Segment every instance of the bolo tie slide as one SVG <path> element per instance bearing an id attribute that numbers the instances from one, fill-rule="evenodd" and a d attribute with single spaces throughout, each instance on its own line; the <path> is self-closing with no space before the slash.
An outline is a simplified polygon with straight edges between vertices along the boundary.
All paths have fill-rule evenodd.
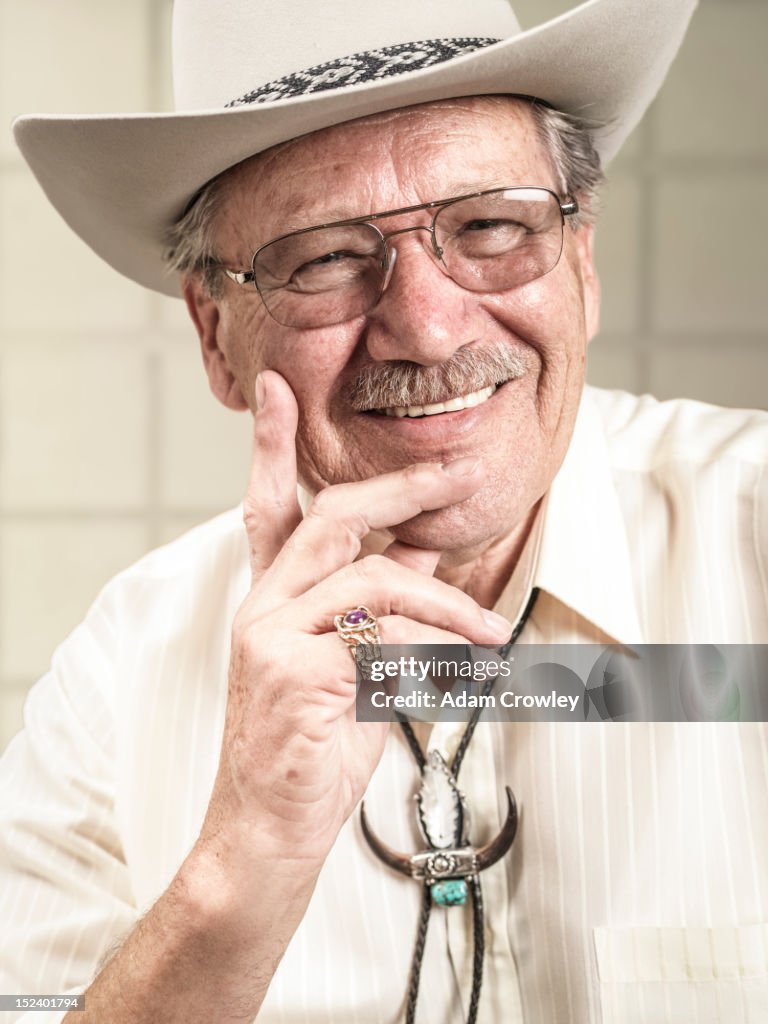
<path id="1" fill-rule="evenodd" d="M 455 776 L 437 750 L 431 750 L 422 769 L 422 783 L 416 798 L 418 826 L 428 848 L 410 855 L 397 852 L 376 836 L 368 821 L 363 803 L 360 818 L 364 837 L 377 857 L 392 869 L 421 883 L 423 887 L 422 904 L 409 986 L 406 1024 L 414 1024 L 421 969 L 431 908 L 433 904 L 446 907 L 464 906 L 471 893 L 473 916 L 473 976 L 468 1018 L 468 1024 L 475 1024 L 482 982 L 484 951 L 484 913 L 480 873 L 498 861 L 511 847 L 517 828 L 517 811 L 514 797 L 509 787 L 505 787 L 507 799 L 507 817 L 501 830 L 495 839 L 477 849 L 469 843 L 470 818 L 464 797 L 458 787 Z"/>

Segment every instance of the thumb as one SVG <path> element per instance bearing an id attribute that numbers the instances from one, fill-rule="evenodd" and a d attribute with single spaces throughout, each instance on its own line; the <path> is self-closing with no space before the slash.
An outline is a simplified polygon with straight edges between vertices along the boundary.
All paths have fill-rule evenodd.
<path id="1" fill-rule="evenodd" d="M 256 411 L 254 416 L 253 452 L 249 482 L 243 504 L 245 526 L 248 539 L 253 584 L 257 583 L 302 519 L 297 497 L 297 477 L 295 441 L 298 418 L 298 406 L 288 383 L 276 371 L 264 371 L 255 379 Z"/>

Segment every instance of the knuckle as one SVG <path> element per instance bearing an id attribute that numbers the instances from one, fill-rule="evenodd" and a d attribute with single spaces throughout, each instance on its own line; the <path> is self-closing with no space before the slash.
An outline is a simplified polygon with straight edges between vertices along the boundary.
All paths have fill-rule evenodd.
<path id="1" fill-rule="evenodd" d="M 258 531 L 262 521 L 261 516 L 261 510 L 256 501 L 249 495 L 244 499 L 243 506 L 243 520 L 246 530 L 249 535 Z"/>
<path id="2" fill-rule="evenodd" d="M 371 579 L 379 580 L 385 576 L 393 567 L 393 563 L 383 555 L 378 553 L 372 553 L 359 560 L 358 564 L 364 567 L 364 571 L 368 573 Z"/>
<path id="3" fill-rule="evenodd" d="M 263 624 L 255 613 L 255 609 L 251 606 L 244 604 L 235 615 L 232 627 L 232 651 L 237 653 L 239 657 L 250 658 L 252 652 L 259 651 L 263 646 Z"/>
<path id="4" fill-rule="evenodd" d="M 337 505 L 337 501 L 334 487 L 327 487 L 315 494 L 311 501 L 307 511 L 307 517 L 314 518 L 329 518 L 333 516 Z"/>
<path id="5" fill-rule="evenodd" d="M 388 561 L 384 556 L 377 554 L 370 554 L 352 564 L 352 570 L 361 582 L 368 585 L 375 584 L 380 597 L 385 581 L 385 574 L 388 567 Z"/>
<path id="6" fill-rule="evenodd" d="M 255 495 L 248 492 L 243 501 L 243 520 L 247 530 L 255 532 L 264 528 L 265 516 L 282 516 L 292 509 L 294 495 L 274 492 L 267 495 Z"/>
<path id="7" fill-rule="evenodd" d="M 403 471 L 404 478 L 407 484 L 412 485 L 422 485 L 427 474 L 431 475 L 431 471 L 435 468 L 432 464 L 426 463 L 415 463 L 406 467 Z"/>
<path id="8" fill-rule="evenodd" d="M 354 511 L 348 511 L 343 514 L 339 522 L 340 528 L 359 544 L 369 531 L 369 527 L 365 518 L 361 513 Z"/>
<path id="9" fill-rule="evenodd" d="M 357 511 L 343 508 L 341 504 L 341 496 L 337 493 L 335 488 L 327 488 L 316 495 L 309 506 L 306 517 L 310 521 L 318 521 L 333 527 L 334 539 L 345 536 L 348 543 L 353 547 L 355 554 L 359 550 L 360 542 L 369 531 L 369 526 L 363 514 Z"/>
<path id="10" fill-rule="evenodd" d="M 410 624 L 411 628 L 407 629 L 408 621 L 402 617 L 397 615 L 389 615 L 379 620 L 379 629 L 383 644 L 399 644 L 413 641 L 413 623 Z"/>

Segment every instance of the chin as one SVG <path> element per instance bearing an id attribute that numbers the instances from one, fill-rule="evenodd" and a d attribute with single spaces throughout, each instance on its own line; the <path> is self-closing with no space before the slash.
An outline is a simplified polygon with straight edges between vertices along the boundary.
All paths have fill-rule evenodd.
<path id="1" fill-rule="evenodd" d="M 506 531 L 497 517 L 489 515 L 487 507 L 480 510 L 483 514 L 479 515 L 466 507 L 471 504 L 471 499 L 458 506 L 426 512 L 393 528 L 389 531 L 397 540 L 419 548 L 438 550 L 458 555 L 463 552 L 472 557 L 499 539 Z"/>

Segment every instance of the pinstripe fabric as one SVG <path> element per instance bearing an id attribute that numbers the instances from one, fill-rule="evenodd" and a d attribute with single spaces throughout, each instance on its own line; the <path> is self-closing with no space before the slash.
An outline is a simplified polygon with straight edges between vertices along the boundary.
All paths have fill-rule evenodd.
<path id="1" fill-rule="evenodd" d="M 483 877 L 488 916 L 487 963 L 481 1014 L 482 1024 L 757 1024 L 768 1019 L 768 732 L 764 724 L 486 724 L 479 726 L 462 769 L 462 784 L 473 812 L 473 840 L 482 843 L 500 827 L 504 783 L 513 786 L 521 809 L 521 826 L 510 857 Z M 197 835 L 212 785 L 223 723 L 230 621 L 249 584 L 245 546 L 237 512 L 229 513 L 143 560 L 107 586 L 82 626 L 57 650 L 50 674 L 31 692 L 26 711 L 26 731 L 12 743 L 2 765 L 0 991 L 63 991 L 85 987 L 104 953 L 163 891 Z M 768 416 L 590 390 L 582 405 L 574 439 L 520 562 L 497 607 L 514 618 L 534 583 L 542 593 L 520 642 L 768 642 Z M 363 845 L 356 817 L 343 828 L 307 913 L 271 985 L 259 1024 L 392 1024 L 401 1019 L 418 907 L 418 887 L 384 869 Z M 459 1024 L 471 986 L 471 936 L 467 914 L 435 908 L 425 959 L 419 1024 Z M 370 819 L 384 840 L 404 851 L 420 845 L 411 806 L 418 773 L 398 733 L 393 731 L 366 797 Z M 438 722 L 428 742 L 450 757 L 462 726 Z M 56 1022 L 62 1015 L 33 1014 L 28 1020 Z"/>

